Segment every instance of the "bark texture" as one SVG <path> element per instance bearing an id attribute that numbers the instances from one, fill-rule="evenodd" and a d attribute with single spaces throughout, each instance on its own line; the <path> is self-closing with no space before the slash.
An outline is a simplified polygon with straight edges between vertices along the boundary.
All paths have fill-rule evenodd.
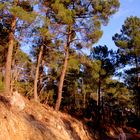
<path id="1" fill-rule="evenodd" d="M 9 44 L 7 56 L 6 60 L 6 64 L 5 79 L 5 90 L 8 95 L 10 92 L 11 78 L 11 70 L 12 60 L 12 56 L 14 44 L 14 34 L 16 23 L 16 18 L 14 17 L 12 18 L 11 29 L 9 35 Z"/>
<path id="2" fill-rule="evenodd" d="M 37 101 L 38 101 L 37 87 L 38 80 L 39 74 L 39 69 L 40 65 L 43 52 L 43 46 L 41 46 L 39 54 L 37 63 L 35 76 L 34 83 L 34 100 Z"/>

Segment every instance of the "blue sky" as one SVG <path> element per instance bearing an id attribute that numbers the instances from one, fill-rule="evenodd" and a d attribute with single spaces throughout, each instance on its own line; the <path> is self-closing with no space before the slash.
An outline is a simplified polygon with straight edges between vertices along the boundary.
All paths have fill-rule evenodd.
<path id="1" fill-rule="evenodd" d="M 114 34 L 119 32 L 126 18 L 130 16 L 136 16 L 140 18 L 140 0 L 120 0 L 120 7 L 118 12 L 113 15 L 110 19 L 109 24 L 107 26 L 103 26 L 102 28 L 103 32 L 103 36 L 102 37 L 98 42 L 98 43 L 93 45 L 93 46 L 102 45 L 106 45 L 111 49 L 116 49 L 116 47 L 113 41 L 112 42 L 112 37 Z"/>

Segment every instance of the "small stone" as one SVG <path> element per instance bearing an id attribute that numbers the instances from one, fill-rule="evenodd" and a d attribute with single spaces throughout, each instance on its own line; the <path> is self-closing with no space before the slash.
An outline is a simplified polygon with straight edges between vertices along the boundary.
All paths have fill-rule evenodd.
<path id="1" fill-rule="evenodd" d="M 25 107 L 25 103 L 22 96 L 16 91 L 14 92 L 13 93 L 13 94 L 10 99 L 10 105 L 16 107 L 20 110 L 23 110 Z"/>

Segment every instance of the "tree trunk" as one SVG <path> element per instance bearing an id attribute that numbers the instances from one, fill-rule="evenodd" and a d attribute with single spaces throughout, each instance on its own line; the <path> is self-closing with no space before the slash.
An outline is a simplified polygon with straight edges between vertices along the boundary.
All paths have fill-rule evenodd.
<path id="1" fill-rule="evenodd" d="M 16 81 L 17 83 L 18 75 L 18 71 L 17 66 L 14 66 L 14 72 L 12 77 L 11 78 L 11 92 L 13 92 L 15 85 Z"/>
<path id="2" fill-rule="evenodd" d="M 101 80 L 100 73 L 99 71 L 99 75 L 98 88 L 98 109 L 97 114 L 98 118 L 97 123 L 99 126 L 101 119 L 101 112 L 100 114 L 101 106 Z"/>
<path id="3" fill-rule="evenodd" d="M 103 96 L 102 94 L 101 99 L 102 103 L 101 104 L 102 116 L 102 120 L 104 121 L 105 120 L 104 117 L 104 105 Z"/>
<path id="4" fill-rule="evenodd" d="M 139 68 L 138 70 L 139 67 L 137 55 L 135 57 L 136 73 L 136 93 L 137 99 L 136 97 L 137 106 L 136 111 L 137 109 L 137 115 L 140 116 L 139 111 L 140 113 L 140 101 L 139 88 Z"/>
<path id="5" fill-rule="evenodd" d="M 82 88 L 83 100 L 83 107 L 85 110 L 86 106 L 86 93 L 84 83 L 83 78 L 82 81 Z"/>
<path id="6" fill-rule="evenodd" d="M 18 55 L 19 47 L 18 46 L 16 48 L 14 48 L 15 50 L 14 50 L 15 53 L 13 54 L 12 64 L 11 65 L 14 70 L 14 72 L 11 74 L 11 89 L 10 88 L 11 92 L 13 92 L 14 88 L 17 88 L 15 87 L 15 83 L 17 83 L 17 80 L 18 80 L 18 75 L 20 75 L 18 74 L 18 67 L 17 67 L 18 64 L 16 64 L 16 57 Z M 17 44 L 18 45 L 18 44 Z"/>
<path id="7" fill-rule="evenodd" d="M 60 78 L 59 84 L 58 87 L 58 95 L 55 107 L 55 110 L 58 111 L 60 107 L 62 96 L 62 92 L 64 80 L 65 77 L 68 64 L 69 54 L 69 49 L 67 46 L 66 51 L 66 52 L 64 64 Z"/>
<path id="8" fill-rule="evenodd" d="M 101 104 L 101 81 L 100 74 L 99 72 L 99 76 L 98 87 L 98 107 L 100 110 Z"/>
<path id="9" fill-rule="evenodd" d="M 5 79 L 5 92 L 8 94 L 10 94 L 10 89 L 11 75 L 11 67 L 12 63 L 11 65 L 12 61 L 12 56 L 14 44 L 14 34 L 16 23 L 16 19 L 17 18 L 13 17 L 11 25 L 11 29 L 9 35 L 9 44 L 7 56 L 6 60 L 6 64 Z"/>
<path id="10" fill-rule="evenodd" d="M 40 97 L 43 89 L 43 78 L 44 70 L 45 62 L 46 61 L 42 60 L 41 65 L 41 71 L 38 73 L 40 73 L 39 86 L 39 95 Z"/>
<path id="11" fill-rule="evenodd" d="M 135 60 L 136 70 L 136 77 L 137 75 L 136 79 L 137 77 L 136 83 L 137 81 L 137 85 L 136 85 L 138 89 L 139 83 L 139 72 L 138 68 L 139 68 L 138 64 L 138 60 L 137 56 L 135 56 Z"/>
<path id="12" fill-rule="evenodd" d="M 34 83 L 34 100 L 37 101 L 38 101 L 37 88 L 38 79 L 39 75 L 39 69 L 41 61 L 43 50 L 43 46 L 41 46 L 39 54 L 37 63 L 35 76 Z"/>
<path id="13" fill-rule="evenodd" d="M 3 81 L 2 78 L 3 80 L 2 76 L 3 78 L 2 67 L 0 67 L 0 68 L 0 79 L 1 83 Z"/>
<path id="14" fill-rule="evenodd" d="M 66 46 L 64 46 L 65 52 L 65 58 L 63 68 L 61 73 L 60 80 L 58 86 L 58 96 L 56 102 L 55 109 L 57 112 L 60 108 L 61 101 L 62 99 L 62 95 L 63 85 L 65 77 L 68 64 L 69 54 L 69 49 L 71 40 L 71 36 L 72 32 L 71 26 L 69 26 L 69 28 L 67 40 Z"/>

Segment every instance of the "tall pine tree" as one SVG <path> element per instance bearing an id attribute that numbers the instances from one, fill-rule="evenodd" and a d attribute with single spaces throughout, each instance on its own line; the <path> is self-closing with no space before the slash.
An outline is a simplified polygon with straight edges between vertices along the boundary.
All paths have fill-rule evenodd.
<path id="1" fill-rule="evenodd" d="M 29 1 L 23 1 L 16 0 L 12 1 L 2 1 L 0 4 L 1 12 L 3 13 L 2 18 L 2 19 L 4 23 L 8 23 L 9 34 L 8 35 L 8 49 L 6 61 L 5 78 L 5 90 L 8 95 L 10 91 L 11 77 L 11 72 L 12 58 L 14 43 L 15 37 L 15 33 L 17 25 L 17 20 L 20 19 L 24 21 L 32 22 L 35 17 L 35 15 L 31 13 L 33 9 L 31 6 Z"/>
<path id="2" fill-rule="evenodd" d="M 61 73 L 59 82 L 58 87 L 58 97 L 56 103 L 55 110 L 59 110 L 61 102 L 62 96 L 63 85 L 65 77 L 68 64 L 69 56 L 69 51 L 71 47 L 77 49 L 85 47 L 90 47 L 94 42 L 95 44 L 102 35 L 101 26 L 101 24 L 105 24 L 108 23 L 109 17 L 117 11 L 119 7 L 119 1 L 117 0 L 104 1 L 92 0 L 93 1 L 87 0 L 83 1 L 79 0 L 75 1 L 63 0 L 64 1 L 58 0 L 54 0 L 56 1 L 46 1 L 46 6 L 49 7 L 47 11 L 52 10 L 51 14 L 50 18 L 51 16 L 52 25 L 56 25 L 55 26 L 54 28 L 52 26 L 51 30 L 55 29 L 53 28 L 58 29 L 54 31 L 59 39 L 61 35 L 62 36 L 63 36 L 61 40 L 62 42 L 62 50 L 64 53 L 64 57 L 65 57 L 62 71 Z"/>

